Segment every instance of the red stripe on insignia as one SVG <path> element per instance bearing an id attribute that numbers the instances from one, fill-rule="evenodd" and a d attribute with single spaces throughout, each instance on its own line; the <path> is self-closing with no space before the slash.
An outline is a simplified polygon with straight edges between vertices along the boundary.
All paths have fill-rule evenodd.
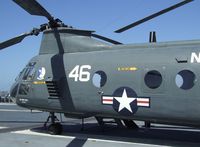
<path id="1" fill-rule="evenodd" d="M 137 103 L 145 103 L 149 104 L 149 101 L 137 101 Z"/>
<path id="2" fill-rule="evenodd" d="M 137 105 L 140 106 L 145 107 L 149 107 L 150 106 L 150 102 L 149 98 L 137 98 Z"/>
<path id="3" fill-rule="evenodd" d="M 114 101 L 111 99 L 103 99 L 103 101 Z"/>
<path id="4" fill-rule="evenodd" d="M 102 99 L 102 103 L 105 104 L 113 104 L 113 97 L 105 96 L 103 96 Z"/>

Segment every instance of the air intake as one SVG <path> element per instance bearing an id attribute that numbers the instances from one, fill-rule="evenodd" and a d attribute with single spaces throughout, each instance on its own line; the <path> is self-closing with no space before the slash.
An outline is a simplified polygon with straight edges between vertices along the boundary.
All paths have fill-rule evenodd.
<path id="1" fill-rule="evenodd" d="M 60 94 L 57 81 L 46 81 L 46 83 L 49 95 L 49 98 L 59 98 L 60 96 Z"/>

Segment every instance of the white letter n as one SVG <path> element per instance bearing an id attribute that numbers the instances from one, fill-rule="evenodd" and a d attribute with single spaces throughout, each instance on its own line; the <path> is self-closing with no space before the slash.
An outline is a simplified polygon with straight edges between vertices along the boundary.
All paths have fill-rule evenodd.
<path id="1" fill-rule="evenodd" d="M 191 63 L 194 63 L 196 61 L 198 63 L 200 63 L 200 53 L 199 53 L 198 57 L 196 53 L 192 52 L 191 57 Z"/>

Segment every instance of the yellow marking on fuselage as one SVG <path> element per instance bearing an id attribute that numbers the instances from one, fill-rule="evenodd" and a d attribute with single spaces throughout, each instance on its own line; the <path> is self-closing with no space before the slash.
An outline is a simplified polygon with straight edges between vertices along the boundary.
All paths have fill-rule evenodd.
<path id="1" fill-rule="evenodd" d="M 44 81 L 34 81 L 33 84 L 40 85 L 46 84 L 46 82 Z"/>
<path id="2" fill-rule="evenodd" d="M 117 70 L 120 71 L 135 71 L 139 69 L 136 67 L 118 67 Z"/>

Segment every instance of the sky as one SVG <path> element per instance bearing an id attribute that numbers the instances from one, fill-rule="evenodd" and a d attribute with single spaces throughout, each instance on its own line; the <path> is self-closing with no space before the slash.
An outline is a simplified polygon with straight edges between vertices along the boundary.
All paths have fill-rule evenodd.
<path id="1" fill-rule="evenodd" d="M 143 43 L 148 42 L 149 34 L 150 31 L 156 31 L 158 42 L 200 39 L 200 21 L 199 17 L 200 11 L 200 0 L 196 0 L 186 5 L 154 19 L 132 29 L 120 34 L 114 33 L 114 30 L 118 29 L 142 18 L 174 4 L 180 2 L 180 0 L 97 0 L 37 0 L 53 17 L 61 19 L 65 24 L 70 25 L 78 29 L 93 30 L 98 34 L 106 36 L 125 44 L 136 43 Z M 42 33 L 36 37 L 35 36 L 27 37 L 22 43 L 12 46 L 0 51 L 0 91 L 5 90 L 9 90 L 16 77 L 32 57 L 38 55 Z M 11 0 L 0 0 L 0 42 L 1 42 L 29 31 L 34 27 L 38 27 L 42 24 L 47 22 L 46 18 L 38 16 L 32 16 L 16 4 Z"/>

